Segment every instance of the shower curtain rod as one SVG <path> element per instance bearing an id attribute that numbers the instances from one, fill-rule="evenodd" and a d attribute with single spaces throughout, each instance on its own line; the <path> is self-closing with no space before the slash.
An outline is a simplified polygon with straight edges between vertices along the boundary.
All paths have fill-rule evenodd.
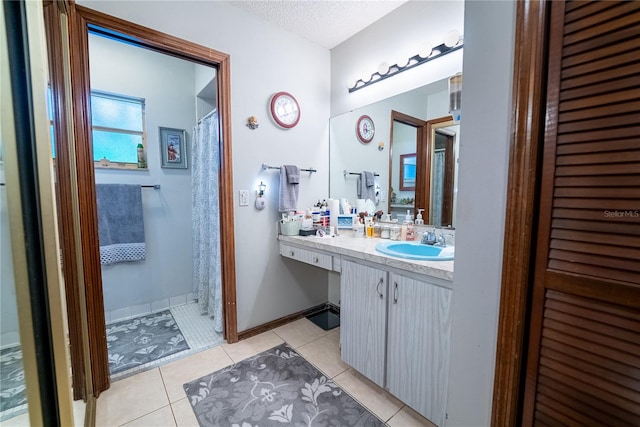
<path id="1" fill-rule="evenodd" d="M 203 120 L 207 118 L 213 114 L 217 111 L 217 108 L 215 108 L 210 112 L 208 113 L 197 121 L 197 124 L 201 123 Z"/>

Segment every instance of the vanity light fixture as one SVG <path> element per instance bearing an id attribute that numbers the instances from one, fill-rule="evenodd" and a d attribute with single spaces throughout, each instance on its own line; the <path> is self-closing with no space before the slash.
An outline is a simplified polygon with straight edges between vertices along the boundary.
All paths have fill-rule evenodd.
<path id="1" fill-rule="evenodd" d="M 262 197 L 264 196 L 264 192 L 266 189 L 266 184 L 264 184 L 261 180 L 259 186 L 259 188 L 258 197 Z"/>
<path id="2" fill-rule="evenodd" d="M 458 50 L 463 47 L 463 38 L 458 31 L 452 30 L 445 35 L 443 43 L 434 47 L 429 41 L 422 47 L 418 53 L 410 57 L 406 60 L 399 60 L 396 64 L 390 65 L 385 62 L 380 64 L 377 71 L 368 76 L 356 79 L 351 77 L 347 82 L 348 93 L 351 93 L 375 83 L 440 57 Z"/>

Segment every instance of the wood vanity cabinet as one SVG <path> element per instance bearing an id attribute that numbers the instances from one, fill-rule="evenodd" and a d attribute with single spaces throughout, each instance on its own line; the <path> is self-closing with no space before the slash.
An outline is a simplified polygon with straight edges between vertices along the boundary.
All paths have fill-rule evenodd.
<path id="1" fill-rule="evenodd" d="M 387 378 L 386 387 L 390 393 L 439 426 L 443 426 L 446 418 L 446 401 L 447 397 L 450 351 L 451 311 L 451 290 L 394 273 L 389 273 L 389 294 L 387 326 L 388 330 L 387 351 Z"/>
<path id="2" fill-rule="evenodd" d="M 387 290 L 387 271 L 342 259 L 340 305 L 340 334 L 341 354 L 342 360 L 380 386 L 384 388 L 385 372 Z"/>
<path id="3" fill-rule="evenodd" d="M 343 259 L 341 279 L 341 355 L 345 362 L 404 402 L 412 408 L 439 426 L 443 426 L 446 418 L 446 404 L 450 354 L 451 290 L 411 277 Z"/>

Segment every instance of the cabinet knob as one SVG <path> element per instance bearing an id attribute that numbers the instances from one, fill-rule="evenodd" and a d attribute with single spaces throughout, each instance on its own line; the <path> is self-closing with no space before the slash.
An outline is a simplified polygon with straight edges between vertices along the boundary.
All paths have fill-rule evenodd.
<path id="1" fill-rule="evenodd" d="M 318 257 L 314 257 L 314 261 L 315 263 L 319 263 L 319 258 Z"/>
<path id="2" fill-rule="evenodd" d="M 290 256 L 294 256 L 295 255 L 294 251 L 290 251 Z"/>

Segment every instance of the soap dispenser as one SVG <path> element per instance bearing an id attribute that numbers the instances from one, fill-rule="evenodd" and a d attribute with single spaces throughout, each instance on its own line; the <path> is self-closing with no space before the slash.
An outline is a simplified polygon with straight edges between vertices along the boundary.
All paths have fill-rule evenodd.
<path id="1" fill-rule="evenodd" d="M 418 213 L 416 217 L 415 224 L 416 225 L 424 225 L 424 221 L 421 212 L 425 211 L 423 210 L 425 209 L 418 209 Z"/>

